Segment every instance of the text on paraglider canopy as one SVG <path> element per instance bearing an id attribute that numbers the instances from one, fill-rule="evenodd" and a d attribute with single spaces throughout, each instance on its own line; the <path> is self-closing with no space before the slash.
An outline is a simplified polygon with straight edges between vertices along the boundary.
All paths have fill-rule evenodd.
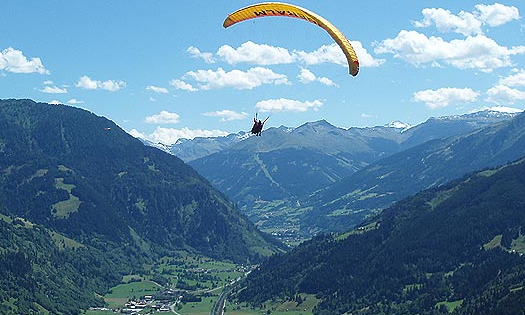
<path id="1" fill-rule="evenodd" d="M 266 16 L 288 16 L 303 19 L 315 24 L 318 25 L 318 22 L 310 16 L 292 11 L 286 10 L 277 10 L 269 9 L 271 10 L 267 10 L 255 11 L 253 12 L 255 16 L 255 17 Z"/>

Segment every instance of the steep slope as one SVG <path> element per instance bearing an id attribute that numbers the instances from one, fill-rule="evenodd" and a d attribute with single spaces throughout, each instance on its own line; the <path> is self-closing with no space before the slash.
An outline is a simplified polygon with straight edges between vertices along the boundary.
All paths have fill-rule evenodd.
<path id="1" fill-rule="evenodd" d="M 27 100 L 5 100 L 0 102 L 0 201 L 11 213 L 59 231 L 85 244 L 90 244 L 98 248 L 117 248 L 128 247 L 131 255 L 157 255 L 176 249 L 185 248 L 215 257 L 244 261 L 274 252 L 277 248 L 268 237 L 262 234 L 238 212 L 232 203 L 214 189 L 198 174 L 179 159 L 157 149 L 145 146 L 122 130 L 111 121 L 80 109 L 39 103 Z"/>
<path id="2" fill-rule="evenodd" d="M 525 158 L 504 167 L 482 171 L 437 189 L 430 189 L 399 202 L 351 232 L 341 236 L 327 236 L 315 238 L 286 254 L 273 257 L 250 275 L 245 288 L 237 294 L 240 299 L 257 305 L 273 298 L 294 300 L 298 293 L 315 294 L 321 301 L 314 314 L 447 314 L 453 310 L 455 314 L 520 314 L 525 307 L 525 237 Z"/>
<path id="3" fill-rule="evenodd" d="M 305 220 L 307 226 L 317 226 L 321 229 L 336 230 L 342 231 L 372 212 L 386 207 L 392 203 L 426 188 L 437 186 L 468 173 L 487 167 L 501 165 L 525 155 L 525 114 L 521 114 L 510 121 L 506 121 L 459 136 L 440 140 L 431 141 L 378 161 L 335 184 L 311 196 L 309 204 L 315 207 Z M 342 214 L 334 218 L 335 213 Z"/>
<path id="4" fill-rule="evenodd" d="M 0 293 L 0 314 L 78 314 L 80 309 L 87 309 L 94 306 L 103 306 L 104 301 L 93 293 L 103 293 L 120 281 L 121 272 L 125 271 L 125 263 L 119 264 L 109 259 L 102 252 L 73 241 L 64 236 L 22 219 L 8 217 L 0 214 Z"/>

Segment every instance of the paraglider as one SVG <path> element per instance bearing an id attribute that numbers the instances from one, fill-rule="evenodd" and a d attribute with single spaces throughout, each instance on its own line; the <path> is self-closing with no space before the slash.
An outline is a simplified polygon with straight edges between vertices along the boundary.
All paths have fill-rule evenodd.
<path id="1" fill-rule="evenodd" d="M 356 53 L 348 40 L 341 31 L 340 31 L 327 20 L 313 12 L 303 8 L 290 4 L 275 2 L 268 2 L 264 3 L 258 3 L 238 10 L 230 14 L 224 21 L 223 26 L 227 28 L 232 25 L 249 19 L 270 16 L 279 16 L 296 18 L 305 20 L 319 26 L 328 32 L 342 50 L 346 57 L 349 68 L 349 72 L 352 76 L 356 76 L 359 71 L 359 62 Z"/>
<path id="2" fill-rule="evenodd" d="M 264 124 L 269 118 L 269 116 L 263 121 L 262 121 L 259 119 L 257 119 L 257 113 L 253 120 L 254 122 L 254 124 L 251 130 L 251 133 L 256 135 L 257 136 L 261 136 L 262 131 Z"/>

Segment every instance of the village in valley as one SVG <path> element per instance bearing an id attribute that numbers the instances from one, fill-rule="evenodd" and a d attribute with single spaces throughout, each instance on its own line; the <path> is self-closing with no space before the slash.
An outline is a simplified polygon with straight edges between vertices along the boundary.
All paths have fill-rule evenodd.
<path id="1" fill-rule="evenodd" d="M 104 297 L 107 306 L 101 307 L 92 307 L 85 313 L 91 315 L 112 314 L 116 313 L 125 314 L 158 314 L 162 313 L 183 314 L 191 314 L 194 309 L 205 310 L 209 314 L 223 291 L 241 279 L 252 270 L 253 266 L 236 265 L 230 262 L 224 262 L 216 261 L 210 258 L 199 256 L 184 255 L 176 258 L 166 257 L 161 259 L 159 263 L 152 265 L 147 275 L 143 274 L 125 276 L 120 284 L 112 288 Z"/>

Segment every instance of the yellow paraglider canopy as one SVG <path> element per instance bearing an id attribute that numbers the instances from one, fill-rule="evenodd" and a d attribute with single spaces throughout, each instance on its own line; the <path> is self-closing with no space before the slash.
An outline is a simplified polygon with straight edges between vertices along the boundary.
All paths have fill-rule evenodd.
<path id="1" fill-rule="evenodd" d="M 359 71 L 359 62 L 356 53 L 348 40 L 341 31 L 340 31 L 327 20 L 313 12 L 303 8 L 290 4 L 275 2 L 267 2 L 265 3 L 258 3 L 238 10 L 228 16 L 225 20 L 223 24 L 225 28 L 242 21 L 254 18 L 269 16 L 281 16 L 302 19 L 317 25 L 326 30 L 340 47 L 344 53 L 348 61 L 349 71 L 352 76 L 356 76 Z"/>

